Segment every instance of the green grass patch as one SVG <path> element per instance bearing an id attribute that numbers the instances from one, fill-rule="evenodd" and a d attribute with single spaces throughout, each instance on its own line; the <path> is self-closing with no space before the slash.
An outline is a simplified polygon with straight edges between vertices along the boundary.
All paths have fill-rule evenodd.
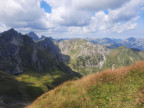
<path id="1" fill-rule="evenodd" d="M 140 90 L 143 86 L 144 88 L 144 73 L 138 72 L 141 70 L 134 70 L 129 74 L 124 77 L 121 81 L 116 82 L 112 81 L 114 82 L 101 83 L 92 87 L 91 90 L 88 91 L 88 95 L 91 99 L 91 102 L 94 104 L 92 105 L 97 105 L 101 107 L 119 107 L 131 108 L 135 106 L 136 102 L 136 92 Z"/>

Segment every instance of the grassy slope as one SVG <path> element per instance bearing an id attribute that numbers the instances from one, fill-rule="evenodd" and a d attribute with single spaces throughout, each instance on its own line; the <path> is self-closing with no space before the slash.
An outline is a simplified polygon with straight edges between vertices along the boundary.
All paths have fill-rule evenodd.
<path id="1" fill-rule="evenodd" d="M 85 108 L 89 108 L 104 107 L 109 108 L 107 107 L 114 108 L 139 108 L 144 107 L 144 78 L 144 61 L 135 64 L 131 66 L 125 67 L 119 69 L 111 70 L 106 70 L 100 73 L 91 75 L 83 78 L 76 81 L 70 81 L 65 83 L 51 91 L 44 94 L 36 100 L 29 106 L 26 108 L 80 108 L 78 107 Z"/>
<path id="2" fill-rule="evenodd" d="M 108 56 L 106 61 L 103 67 L 103 69 L 111 68 L 114 67 L 112 68 L 117 68 L 119 67 L 131 65 L 136 62 L 140 60 L 143 60 L 144 58 L 144 52 L 140 51 L 133 50 L 125 47 L 121 47 L 117 48 L 111 51 L 111 52 Z"/>

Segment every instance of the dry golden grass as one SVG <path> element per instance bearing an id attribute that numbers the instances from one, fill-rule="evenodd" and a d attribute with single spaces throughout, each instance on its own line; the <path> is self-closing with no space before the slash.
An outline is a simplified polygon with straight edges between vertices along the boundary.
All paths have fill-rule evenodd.
<path id="1" fill-rule="evenodd" d="M 69 81 L 64 83 L 52 90 L 47 93 L 44 94 L 38 98 L 30 105 L 26 108 L 82 108 L 98 108 L 98 107 L 91 98 L 91 97 L 88 96 L 88 91 L 92 90 L 92 87 L 103 83 L 104 84 L 109 82 L 113 82 L 117 84 L 117 85 L 123 81 L 127 75 L 131 73 L 136 70 L 141 73 L 144 73 L 144 61 L 140 61 L 133 65 L 113 70 L 109 69 L 96 74 L 94 74 L 87 76 L 75 81 Z M 144 97 L 143 99 L 144 93 L 142 89 L 142 92 L 138 92 L 137 96 L 136 97 L 136 104 L 139 103 L 143 103 L 144 101 Z M 111 99 L 109 102 L 110 107 L 111 106 L 112 106 L 116 103 L 111 102 Z M 117 107 L 123 103 L 119 100 L 118 99 Z M 121 98 L 118 93 L 117 96 Z M 98 100 L 101 102 L 103 102 L 103 100 Z M 130 104 L 129 102 L 128 104 Z"/>

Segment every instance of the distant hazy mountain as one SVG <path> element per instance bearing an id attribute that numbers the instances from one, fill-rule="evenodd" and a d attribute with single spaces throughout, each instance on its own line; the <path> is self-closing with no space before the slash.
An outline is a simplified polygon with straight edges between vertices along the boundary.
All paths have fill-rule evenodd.
<path id="1" fill-rule="evenodd" d="M 29 32 L 28 35 L 29 36 L 35 41 L 38 41 L 40 38 L 33 32 Z"/>
<path id="2" fill-rule="evenodd" d="M 120 43 L 122 40 L 121 39 L 117 39 L 105 38 L 91 39 L 87 38 L 87 40 L 93 43 L 102 45 L 106 47 L 107 48 L 112 49 L 122 46 Z"/>
<path id="3" fill-rule="evenodd" d="M 137 38 L 131 37 L 129 38 L 124 40 L 118 39 L 109 38 L 105 38 L 91 39 L 87 38 L 87 40 L 93 43 L 98 44 L 105 46 L 105 47 L 110 49 L 114 49 L 121 46 L 125 46 L 129 48 L 134 48 L 144 51 L 144 39 L 140 38 Z"/>
<path id="4" fill-rule="evenodd" d="M 69 40 L 69 38 L 56 38 L 55 40 L 58 42 L 60 42 L 64 40 Z"/>
<path id="5" fill-rule="evenodd" d="M 127 47 L 130 48 L 134 48 L 144 51 L 144 39 L 140 38 L 136 38 L 133 37 L 129 38 L 119 43 L 122 44 L 122 45 Z"/>

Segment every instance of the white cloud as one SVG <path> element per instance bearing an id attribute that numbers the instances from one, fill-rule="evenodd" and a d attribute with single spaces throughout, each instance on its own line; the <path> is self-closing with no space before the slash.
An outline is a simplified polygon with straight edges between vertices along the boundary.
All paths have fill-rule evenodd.
<path id="1" fill-rule="evenodd" d="M 131 0 L 131 1 L 125 4 L 121 7 L 116 9 L 108 9 L 109 13 L 108 15 L 103 12 L 105 11 L 99 11 L 95 13 L 95 16 L 91 17 L 91 19 L 89 25 L 86 27 L 82 27 L 81 29 L 76 27 L 74 27 L 73 26 L 72 31 L 78 33 L 79 30 L 79 33 L 84 32 L 82 33 L 89 32 L 93 32 L 95 31 L 96 33 L 100 31 L 104 33 L 119 33 L 129 30 L 135 29 L 137 26 L 138 25 L 137 22 L 140 17 L 139 18 L 140 11 L 144 4 L 144 1 L 142 0 Z M 87 28 L 87 30 L 83 29 L 86 28 Z"/>
<path id="2" fill-rule="evenodd" d="M 61 24 L 59 25 L 70 26 L 83 26 L 88 25 L 92 16 L 94 11 L 102 10 L 107 9 L 111 9 L 118 8 L 123 4 L 130 0 L 100 0 L 102 1 L 96 0 L 61 0 L 60 2 L 57 0 L 44 0 L 53 7 L 51 16 L 50 14 L 48 18 L 49 20 L 50 18 L 51 22 Z"/>
<path id="3" fill-rule="evenodd" d="M 80 9 L 93 10 L 97 11 L 98 10 L 109 9 L 113 9 L 118 8 L 123 4 L 128 1 L 130 0 L 99 0 L 101 1 L 97 0 L 72 0 L 72 5 L 77 8 Z"/>
<path id="4" fill-rule="evenodd" d="M 56 9 L 53 9 L 52 14 L 49 15 L 48 18 L 52 23 L 57 25 L 58 23 L 58 25 L 67 26 L 83 26 L 88 24 L 91 17 L 90 13 L 87 11 L 83 11 L 77 10 L 70 8 L 60 7 Z"/>
<path id="5" fill-rule="evenodd" d="M 40 1 L 42 0 L 1 0 L 0 3 L 0 24 L 4 25 L 0 28 L 0 29 L 9 27 L 13 27 L 18 29 L 21 31 L 37 30 L 37 32 L 58 33 L 58 34 L 63 33 L 78 34 L 93 33 L 97 33 L 101 32 L 106 33 L 119 33 L 123 32 L 127 30 L 135 29 L 138 25 L 139 14 L 143 11 L 144 5 L 144 0 L 100 0 L 102 1 L 96 0 L 45 0 L 52 8 L 52 13 L 45 13 L 45 11 L 44 10 L 40 8 Z M 108 10 L 109 13 L 107 14 L 104 13 L 104 10 Z"/>
<path id="6" fill-rule="evenodd" d="M 143 5 L 144 7 L 144 1 L 142 0 L 131 0 L 131 1 L 124 5 L 120 8 L 115 10 L 110 10 L 109 17 L 110 20 L 118 22 L 123 21 L 128 21 L 133 18 L 137 16 L 139 16 L 137 15 L 141 12 L 138 10 L 140 10 Z"/>
<path id="7" fill-rule="evenodd" d="M 0 3 L 0 23 L 5 24 L 6 26 L 18 28 L 27 28 L 42 29 L 47 28 L 47 26 L 44 20 L 45 20 L 46 16 L 46 12 L 45 14 L 44 11 L 40 8 L 40 4 L 39 0 L 1 0 Z"/>

